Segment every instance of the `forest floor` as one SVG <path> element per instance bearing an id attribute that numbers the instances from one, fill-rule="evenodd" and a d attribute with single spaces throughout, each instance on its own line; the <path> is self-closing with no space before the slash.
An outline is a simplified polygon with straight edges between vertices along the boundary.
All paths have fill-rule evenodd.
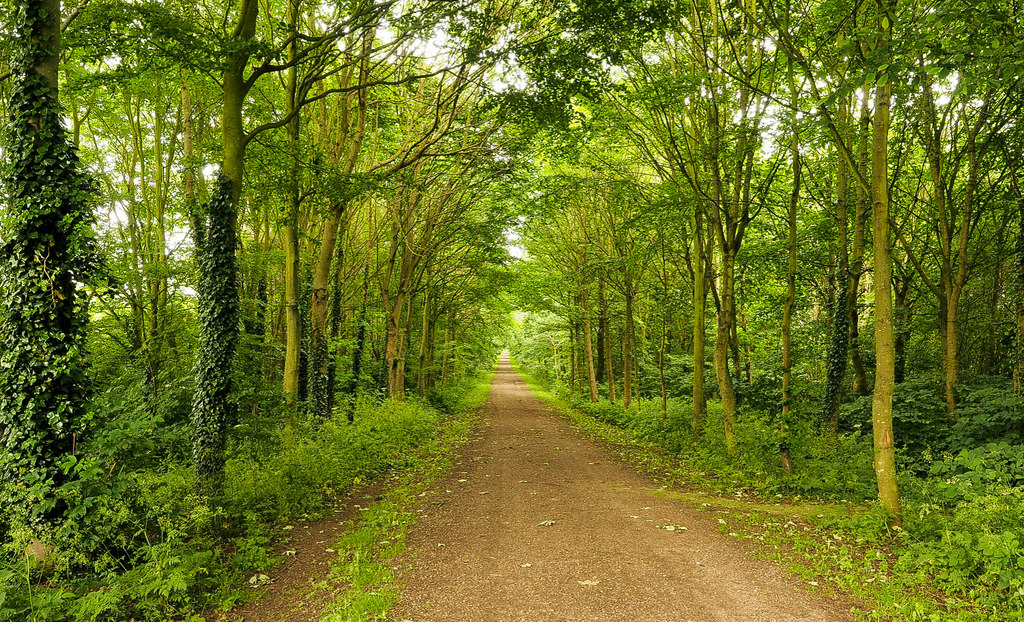
<path id="1" fill-rule="evenodd" d="M 387 617 L 395 622 L 615 621 L 732 622 L 851 621 L 855 603 L 799 579 L 778 564 L 757 557 L 754 543 L 721 533 L 721 515 L 707 504 L 695 504 L 689 495 L 663 490 L 607 449 L 584 437 L 559 413 L 538 399 L 503 357 L 473 437 L 461 449 L 452 468 L 416 497 L 416 523 L 409 527 L 405 552 L 392 560 L 402 595 Z M 328 569 L 321 553 L 327 536 L 337 534 L 351 516 L 352 500 L 344 512 L 297 531 L 291 547 L 299 551 L 286 567 L 269 575 L 275 581 L 264 597 L 222 618 L 247 622 L 319 620 L 326 594 L 311 595 L 309 588 L 321 582 Z M 366 504 L 378 497 L 373 490 L 353 496 Z"/>

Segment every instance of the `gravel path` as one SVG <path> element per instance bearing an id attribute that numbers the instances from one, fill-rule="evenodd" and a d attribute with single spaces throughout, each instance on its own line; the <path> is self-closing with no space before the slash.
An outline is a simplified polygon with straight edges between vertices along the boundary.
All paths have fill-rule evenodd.
<path id="1" fill-rule="evenodd" d="M 532 394 L 503 358 L 484 409 L 477 438 L 466 445 L 452 472 L 425 499 L 423 514 L 409 536 L 408 568 L 401 573 L 402 602 L 389 616 L 390 620 L 420 622 L 587 621 L 673 622 L 740 621 L 851 621 L 850 605 L 818 595 L 776 565 L 753 557 L 745 544 L 718 532 L 715 516 L 652 494 L 651 482 L 617 461 L 609 452 L 583 437 Z"/>

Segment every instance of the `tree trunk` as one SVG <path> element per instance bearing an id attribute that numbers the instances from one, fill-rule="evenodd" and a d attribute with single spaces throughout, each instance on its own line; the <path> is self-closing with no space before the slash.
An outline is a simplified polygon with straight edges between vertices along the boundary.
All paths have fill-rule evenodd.
<path id="1" fill-rule="evenodd" d="M 444 341 L 442 351 L 441 380 L 442 386 L 448 382 L 450 375 L 450 355 L 452 336 L 452 328 L 454 321 L 454 309 L 449 309 L 445 323 Z"/>
<path id="2" fill-rule="evenodd" d="M 663 420 L 667 418 L 667 401 L 668 399 L 665 373 L 665 367 L 667 340 L 667 320 L 666 315 L 667 311 L 663 309 L 662 316 L 660 339 L 658 364 L 661 399 L 661 408 Z"/>
<path id="3" fill-rule="evenodd" d="M 420 344 L 418 359 L 417 382 L 417 393 L 420 398 L 424 398 L 427 393 L 427 364 L 429 345 L 431 337 L 430 306 L 430 293 L 428 289 L 424 296 L 424 301 L 422 307 L 422 318 Z"/>
<path id="4" fill-rule="evenodd" d="M 910 335 L 909 327 L 910 321 L 910 310 L 907 302 L 911 288 L 911 280 L 907 277 L 898 277 L 895 281 L 895 306 L 894 310 L 895 318 L 894 354 L 895 358 L 894 367 L 894 383 L 899 384 L 905 381 L 906 348 Z"/>
<path id="5" fill-rule="evenodd" d="M 625 289 L 625 324 L 623 334 L 623 408 L 629 408 L 632 400 L 633 362 L 634 318 L 634 300 L 635 294 L 632 281 L 628 269 L 623 268 Z"/>
<path id="6" fill-rule="evenodd" d="M 606 378 L 605 359 L 604 355 L 608 329 L 608 321 L 606 316 L 606 312 L 604 296 L 604 286 L 603 279 L 600 283 L 600 289 L 599 302 L 601 309 L 598 321 L 598 329 L 596 343 L 596 376 L 599 381 Z"/>
<path id="7" fill-rule="evenodd" d="M 616 399 L 614 368 L 612 357 L 611 323 L 609 315 L 609 306 L 606 294 L 605 281 L 601 279 L 599 286 L 602 321 L 606 333 L 603 340 L 603 365 L 606 371 L 608 388 L 609 403 L 615 403 Z"/>
<path id="8" fill-rule="evenodd" d="M 59 466 L 87 431 L 86 407 L 90 393 L 84 357 L 88 318 L 79 291 L 79 281 L 91 275 L 94 258 L 89 227 L 94 218 L 89 207 L 96 188 L 81 166 L 75 149 L 62 125 L 62 112 L 58 97 L 58 63 L 61 49 L 59 0 L 20 1 L 13 47 L 20 51 L 12 60 L 13 82 L 5 132 L 3 178 L 4 231 L 0 235 L 0 399 L 0 478 L 6 485 L 0 499 L 11 517 L 37 528 L 40 522 L 58 523 L 67 507 L 65 501 L 56 497 L 55 489 L 76 475 Z M 45 558 L 45 546 L 38 543 L 37 548 Z"/>
<path id="9" fill-rule="evenodd" d="M 576 347 L 577 338 L 576 336 L 577 330 L 575 322 L 570 321 L 569 332 L 569 368 L 570 380 L 569 385 L 571 394 L 575 396 L 578 392 L 578 383 Z"/>
<path id="10" fill-rule="evenodd" d="M 369 256 L 364 266 L 362 294 L 357 327 L 355 345 L 353 350 L 351 376 L 348 387 L 347 394 L 351 397 L 347 409 L 347 418 L 350 424 L 354 421 L 354 408 L 356 403 L 362 370 L 362 363 L 366 342 L 367 302 L 369 290 Z"/>
<path id="11" fill-rule="evenodd" d="M 693 304 L 694 308 L 693 327 L 693 393 L 692 398 L 693 420 L 693 433 L 695 441 L 699 441 L 704 432 L 706 424 L 706 399 L 704 385 L 705 343 L 705 306 L 706 302 L 705 279 L 705 256 L 702 215 L 699 207 L 694 207 L 693 250 L 692 254 L 693 268 Z"/>
<path id="12" fill-rule="evenodd" d="M 585 288 L 581 294 L 581 310 L 583 315 L 584 349 L 590 399 L 592 403 L 596 403 L 598 399 L 597 378 L 593 351 L 591 319 L 588 304 L 589 298 Z"/>
<path id="13" fill-rule="evenodd" d="M 792 415 L 792 354 L 791 341 L 793 308 L 795 304 L 796 289 L 795 285 L 797 262 L 797 209 L 799 204 L 801 187 L 801 161 L 799 149 L 799 134 L 796 127 L 796 119 L 794 114 L 793 123 L 792 151 L 793 185 L 787 218 L 788 240 L 787 294 L 783 311 L 782 328 L 783 367 L 781 428 L 780 433 L 780 461 L 784 472 L 788 475 L 793 473 L 789 431 Z M 790 82 L 793 99 L 797 99 L 792 73 L 792 65 L 790 65 Z M 845 210 L 840 208 L 840 215 L 843 220 L 840 231 L 845 230 Z M 845 364 L 845 346 L 841 354 Z M 842 334 L 845 338 L 845 326 Z"/>
<path id="14" fill-rule="evenodd" d="M 405 376 L 408 347 L 411 337 L 411 328 L 413 301 L 414 297 L 410 295 L 408 301 L 403 323 L 400 328 L 400 336 L 396 363 L 393 367 L 394 373 L 394 386 L 397 390 L 392 395 L 400 400 L 404 400 L 405 392 Z"/>
<path id="15" fill-rule="evenodd" d="M 389 396 L 399 400 L 404 399 L 404 386 L 398 382 L 399 378 L 399 367 L 404 366 L 404 361 L 400 360 L 401 343 L 404 338 L 400 327 L 404 326 L 402 315 L 405 303 L 403 293 L 399 292 L 391 312 L 386 314 L 386 322 L 387 334 L 385 350 L 386 384 Z"/>
<path id="16" fill-rule="evenodd" d="M 902 511 L 898 491 L 892 422 L 892 404 L 895 358 L 893 338 L 892 263 L 890 243 L 887 156 L 887 145 L 890 115 L 891 85 L 891 81 L 875 88 L 875 110 L 873 122 L 873 135 L 871 189 L 873 204 L 872 224 L 874 264 L 876 368 L 872 410 L 874 453 L 874 463 L 881 507 L 891 514 L 896 523 L 900 523 Z M 894 16 L 889 0 L 879 0 L 879 25 L 883 39 L 880 45 L 888 48 Z"/>
<path id="17" fill-rule="evenodd" d="M 721 278 L 720 303 L 717 315 L 717 326 L 714 362 L 722 404 L 726 448 L 731 455 L 737 451 L 735 433 L 735 427 L 737 423 L 736 400 L 735 390 L 730 372 L 728 358 L 730 349 L 731 315 L 729 311 L 734 293 L 735 255 L 731 250 L 721 249 Z"/>
<path id="18" fill-rule="evenodd" d="M 300 174 L 299 147 L 301 124 L 300 115 L 295 112 L 301 95 L 298 83 L 297 68 L 294 64 L 287 70 L 287 80 L 285 113 L 295 115 L 286 126 L 289 144 L 289 156 L 291 163 L 288 179 L 288 193 L 284 227 L 284 240 L 285 262 L 284 272 L 285 322 L 285 355 L 283 377 L 283 386 L 286 408 L 289 418 L 294 416 L 299 395 L 302 330 L 302 320 L 299 300 L 300 296 L 301 263 L 299 233 L 300 190 L 299 185 Z M 294 32 L 298 25 L 300 0 L 288 0 L 288 26 Z M 288 46 L 287 56 L 290 63 L 295 63 L 299 42 L 294 38 Z"/>
<path id="19" fill-rule="evenodd" d="M 334 360 L 330 353 L 329 308 L 329 289 L 332 279 L 331 268 L 336 252 L 335 248 L 345 221 L 345 212 L 349 204 L 350 198 L 340 198 L 332 201 L 328 218 L 324 226 L 318 258 L 314 270 L 310 306 L 310 341 L 309 388 L 311 412 L 324 418 L 330 415 L 331 395 L 333 388 L 328 381 Z M 339 144 L 347 148 L 342 161 L 340 148 L 329 150 L 332 167 L 340 167 L 343 174 L 348 177 L 355 170 L 365 133 L 367 103 L 365 89 L 360 88 L 354 93 L 357 100 L 357 113 L 355 123 L 349 128 L 348 113 L 350 103 L 347 96 L 338 104 L 344 106 L 341 134 L 338 138 Z M 363 35 L 362 59 L 358 78 L 360 87 L 368 81 L 368 56 L 375 29 L 367 28 Z M 298 92 L 296 97 L 305 98 L 305 92 Z M 296 142 L 298 138 L 297 128 L 298 123 L 296 114 Z"/>
<path id="20" fill-rule="evenodd" d="M 309 407 L 311 414 L 324 418 L 330 415 L 328 407 L 328 370 L 332 361 L 329 355 L 329 310 L 330 304 L 329 289 L 332 279 L 331 270 L 344 207 L 334 204 L 324 228 L 318 256 L 313 272 L 310 302 L 310 339 L 307 387 L 308 385 Z"/>
<path id="21" fill-rule="evenodd" d="M 843 394 L 843 385 L 846 369 L 848 341 L 850 337 L 849 286 L 848 233 L 849 174 L 847 160 L 844 154 L 840 153 L 837 161 L 836 215 L 839 243 L 838 253 L 837 286 L 838 291 L 833 311 L 831 336 L 826 359 L 826 373 L 821 418 L 834 438 L 838 432 L 839 410 Z M 841 106 L 839 114 L 840 132 L 845 132 L 848 118 L 848 106 L 845 101 Z"/>
<path id="22" fill-rule="evenodd" d="M 229 48 L 222 76 L 222 162 L 218 183 L 206 211 L 205 238 L 202 247 L 197 247 L 199 275 L 199 331 L 195 373 L 195 389 L 192 411 L 193 441 L 193 458 L 197 473 L 196 486 L 201 495 L 218 496 L 222 490 L 227 432 L 237 416 L 230 397 L 232 390 L 231 375 L 238 335 L 238 272 L 235 254 L 236 248 L 237 207 L 240 200 L 244 174 L 245 139 L 243 110 L 247 89 L 244 75 L 250 55 L 248 42 L 254 37 L 259 5 L 255 0 L 242 0 L 234 32 L 234 43 L 240 44 Z"/>
<path id="23" fill-rule="evenodd" d="M 1018 202 L 1018 211 L 1020 219 L 1017 233 L 1015 251 L 1016 303 L 1017 307 L 1016 328 L 1016 343 L 1013 373 L 1013 384 L 1015 393 L 1018 397 L 1024 395 L 1024 197 L 1019 197 Z"/>
<path id="24" fill-rule="evenodd" d="M 854 373 L 853 389 L 856 394 L 865 396 L 869 393 L 865 366 L 861 353 L 859 337 L 859 300 L 860 280 L 864 267 L 863 261 L 866 233 L 867 217 L 870 212 L 870 202 L 867 189 L 859 182 L 856 186 L 857 197 L 853 244 L 850 265 L 849 286 L 847 292 L 847 303 L 850 315 L 849 323 L 850 337 L 849 345 Z M 869 156 L 868 141 L 870 133 L 870 111 L 868 103 L 868 90 L 865 89 L 862 96 L 860 121 L 858 134 L 860 147 L 859 162 L 860 176 L 865 179 L 869 177 L 868 166 Z"/>

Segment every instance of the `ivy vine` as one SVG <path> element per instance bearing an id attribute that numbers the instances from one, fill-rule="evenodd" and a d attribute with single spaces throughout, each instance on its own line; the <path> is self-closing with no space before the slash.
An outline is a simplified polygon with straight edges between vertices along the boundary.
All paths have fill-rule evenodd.
<path id="1" fill-rule="evenodd" d="M 95 271 L 97 257 L 92 229 L 95 184 L 82 168 L 75 148 L 62 125 L 62 110 L 55 88 L 39 70 L 59 52 L 58 16 L 36 2 L 22 3 L 16 19 L 9 122 L 4 138 L 5 159 L 1 171 L 3 216 L 0 226 L 0 444 L 0 478 L 11 485 L 2 488 L 0 501 L 33 522 L 56 522 L 64 511 L 54 491 L 73 476 L 66 460 L 89 425 L 88 405 L 89 392 L 84 355 L 87 321 L 86 302 L 79 289 Z"/>
<path id="2" fill-rule="evenodd" d="M 199 274 L 197 286 L 199 330 L 197 352 L 194 370 L 195 382 L 192 411 L 193 458 L 197 474 L 197 486 L 202 494 L 216 496 L 222 488 L 227 432 L 236 420 L 237 408 L 232 395 L 232 368 L 239 335 L 239 298 L 236 259 L 235 209 L 232 200 L 232 182 L 222 174 L 217 179 L 216 188 L 205 210 L 195 215 L 196 227 L 196 260 Z"/>
<path id="3" fill-rule="evenodd" d="M 825 385 L 821 415 L 821 421 L 826 424 L 836 420 L 842 397 L 843 382 L 846 370 L 849 335 L 849 316 L 848 293 L 841 280 L 834 305 L 832 332 L 827 352 Z M 841 272 L 839 276 L 844 276 L 846 272 Z"/>

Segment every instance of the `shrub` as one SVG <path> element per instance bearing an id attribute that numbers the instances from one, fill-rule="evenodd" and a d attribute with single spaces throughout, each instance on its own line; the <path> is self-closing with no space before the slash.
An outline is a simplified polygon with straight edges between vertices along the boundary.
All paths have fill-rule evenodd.
<path id="1" fill-rule="evenodd" d="M 929 379 L 916 378 L 896 385 L 893 396 L 893 434 L 897 446 L 904 449 L 903 455 L 908 462 L 912 462 L 947 436 L 950 420 L 945 404 L 939 392 L 940 387 Z M 841 431 L 871 430 L 872 396 L 862 396 L 853 402 L 842 406 L 840 421 Z"/>
<path id="2" fill-rule="evenodd" d="M 908 529 L 916 540 L 900 561 L 900 569 L 932 580 L 945 590 L 975 600 L 984 605 L 1006 605 L 1018 608 L 1024 607 L 1024 488 L 1024 446 L 999 443 L 962 451 L 935 462 L 931 469 L 931 477 L 923 482 L 919 500 L 909 505 L 906 515 Z"/>
<path id="3" fill-rule="evenodd" d="M 951 451 L 970 449 L 994 442 L 1003 442 L 1013 445 L 1024 444 L 1024 399 L 1014 395 L 1009 387 L 1001 386 L 986 386 L 975 389 L 963 388 L 958 409 L 955 411 L 956 421 L 952 427 L 946 446 Z"/>
<path id="4" fill-rule="evenodd" d="M 631 426 L 637 437 L 647 442 L 658 444 L 670 453 L 678 454 L 693 446 L 692 421 L 693 415 L 692 402 L 681 398 L 673 398 L 668 400 L 666 413 L 662 414 L 660 401 L 645 401 L 640 408 Z"/>

